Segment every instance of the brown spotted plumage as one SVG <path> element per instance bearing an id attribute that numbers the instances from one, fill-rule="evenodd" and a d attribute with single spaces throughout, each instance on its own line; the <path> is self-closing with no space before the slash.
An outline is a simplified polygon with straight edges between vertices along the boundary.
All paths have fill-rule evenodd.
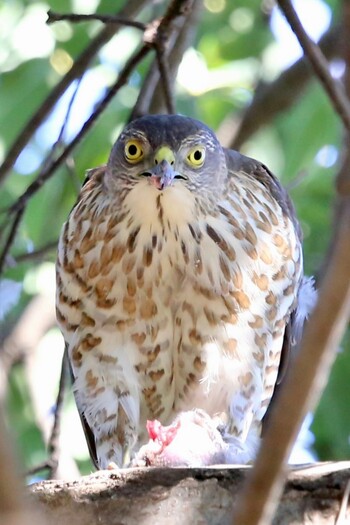
<path id="1" fill-rule="evenodd" d="M 89 438 L 92 457 L 99 468 L 106 468 L 111 462 L 121 466 L 127 464 L 147 438 L 146 421 L 155 419 L 168 426 L 182 410 L 202 409 L 211 417 L 218 417 L 224 426 L 224 436 L 237 440 L 239 453 L 230 455 L 231 461 L 250 462 L 258 446 L 262 420 L 273 394 L 278 375 L 282 349 L 285 354 L 292 339 L 299 290 L 302 280 L 302 258 L 300 232 L 290 200 L 276 178 L 259 162 L 222 148 L 211 130 L 198 121 L 180 116 L 149 116 L 140 118 L 127 126 L 114 146 L 107 166 L 91 170 L 77 202 L 62 230 L 57 259 L 57 318 L 68 348 L 77 405 Z"/>

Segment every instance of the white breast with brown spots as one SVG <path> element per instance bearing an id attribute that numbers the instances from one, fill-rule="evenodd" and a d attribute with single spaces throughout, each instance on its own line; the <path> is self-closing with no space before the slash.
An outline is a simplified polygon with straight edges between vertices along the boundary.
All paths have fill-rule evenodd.
<path id="1" fill-rule="evenodd" d="M 183 186 L 175 185 L 161 192 L 144 180 L 139 182 L 126 196 L 121 207 L 116 206 L 106 193 L 99 201 L 96 192 L 86 190 L 62 232 L 58 262 L 58 319 L 68 345 L 74 374 L 77 402 L 95 436 L 100 467 L 105 468 L 111 461 L 121 465 L 128 460 L 128 451 L 137 450 L 146 439 L 145 421 L 156 418 L 168 425 L 180 411 L 201 408 L 210 415 L 221 414 L 227 423 L 227 432 L 247 444 L 249 458 L 254 457 L 259 425 L 273 392 L 279 363 L 285 325 L 296 299 L 297 287 L 302 272 L 301 249 L 292 224 L 264 187 L 246 176 L 243 185 L 232 183 L 228 197 L 211 209 L 204 209 L 199 201 Z M 93 210 L 95 228 L 91 230 L 87 209 Z"/>

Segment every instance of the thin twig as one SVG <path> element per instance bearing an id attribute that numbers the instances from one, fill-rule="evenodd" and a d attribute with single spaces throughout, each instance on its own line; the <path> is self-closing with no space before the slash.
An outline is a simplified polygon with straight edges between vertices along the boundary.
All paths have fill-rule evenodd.
<path id="1" fill-rule="evenodd" d="M 85 72 L 89 64 L 100 48 L 113 37 L 119 28 L 114 25 L 106 25 L 101 31 L 89 44 L 75 61 L 72 67 L 61 80 L 50 92 L 38 109 L 25 125 L 14 141 L 0 167 L 0 184 L 3 182 L 23 149 L 29 141 L 35 132 L 45 119 L 59 99 L 73 81 Z M 138 13 L 151 0 L 129 0 L 119 14 L 124 17 L 131 17 Z"/>
<path id="2" fill-rule="evenodd" d="M 286 189 L 288 193 L 290 192 L 302 184 L 309 176 L 309 170 L 303 169 L 305 170 L 300 170 L 295 176 L 295 177 L 288 182 L 285 186 L 285 190 Z"/>
<path id="3" fill-rule="evenodd" d="M 58 137 L 56 141 L 52 147 L 49 154 L 43 163 L 42 171 L 52 163 L 52 159 L 56 151 L 62 143 L 62 139 L 71 113 L 72 107 L 78 91 L 82 77 L 81 76 L 77 83 L 77 85 L 70 99 L 65 116 L 64 120 L 59 133 Z M 3 249 L 0 256 L 0 276 L 6 263 L 6 258 L 10 250 L 15 238 L 15 236 L 19 227 L 21 219 L 26 207 L 26 201 L 21 207 L 16 210 L 16 216 L 13 222 L 13 226 L 10 232 L 6 241 Z"/>
<path id="4" fill-rule="evenodd" d="M 54 421 L 50 437 L 48 443 L 49 460 L 51 464 L 49 478 L 56 478 L 59 459 L 59 442 L 62 411 L 63 407 L 65 390 L 68 376 L 68 360 L 67 351 L 65 350 L 62 358 L 61 371 L 58 391 L 55 408 Z"/>
<path id="5" fill-rule="evenodd" d="M 75 100 L 77 96 L 83 77 L 82 75 L 77 79 L 77 83 L 75 87 L 74 91 L 69 101 L 65 116 L 60 130 L 56 141 L 52 147 L 48 159 L 44 163 L 44 165 L 52 159 L 55 151 L 61 144 L 65 133 Z"/>
<path id="6" fill-rule="evenodd" d="M 53 466 L 52 462 L 48 459 L 29 469 L 25 472 L 25 475 L 28 476 L 32 476 L 36 474 L 41 471 L 45 470 L 49 470 L 50 471 L 53 467 Z"/>
<path id="7" fill-rule="evenodd" d="M 128 26 L 136 28 L 143 31 L 146 29 L 146 24 L 141 22 L 132 20 L 121 16 L 113 15 L 87 14 L 59 13 L 49 10 L 47 14 L 48 15 L 47 24 L 51 24 L 58 21 L 62 21 L 66 20 L 72 23 L 78 23 L 88 21 L 100 21 L 106 24 L 114 24 Z"/>
<path id="8" fill-rule="evenodd" d="M 59 240 L 55 240 L 50 242 L 42 247 L 27 253 L 21 253 L 17 255 L 13 256 L 13 261 L 14 265 L 35 260 L 39 260 L 45 256 L 49 252 L 57 249 L 58 241 Z"/>
<path id="9" fill-rule="evenodd" d="M 0 276 L 2 272 L 5 264 L 7 255 L 13 243 L 18 229 L 24 212 L 24 207 L 20 207 L 16 212 L 8 235 L 3 248 L 0 254 Z"/>
<path id="10" fill-rule="evenodd" d="M 350 106 L 349 101 L 340 82 L 332 77 L 329 71 L 328 63 L 319 47 L 306 33 L 290 0 L 278 0 L 278 3 L 291 28 L 295 34 L 305 54 L 308 58 L 313 68 L 314 72 L 319 79 L 328 95 L 335 110 L 340 117 L 346 129 L 350 132 Z"/>

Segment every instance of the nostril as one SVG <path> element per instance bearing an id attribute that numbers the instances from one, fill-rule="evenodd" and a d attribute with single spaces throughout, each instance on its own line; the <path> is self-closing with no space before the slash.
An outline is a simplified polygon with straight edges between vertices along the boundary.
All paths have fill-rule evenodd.
<path id="1" fill-rule="evenodd" d="M 174 161 L 171 161 L 170 165 L 173 166 L 174 165 Z"/>
<path id="2" fill-rule="evenodd" d="M 159 160 L 155 159 L 155 164 L 158 165 L 158 161 Z"/>

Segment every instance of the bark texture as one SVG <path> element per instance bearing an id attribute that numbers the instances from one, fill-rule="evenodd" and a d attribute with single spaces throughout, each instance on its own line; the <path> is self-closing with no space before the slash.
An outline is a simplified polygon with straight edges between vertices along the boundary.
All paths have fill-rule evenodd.
<path id="1" fill-rule="evenodd" d="M 51 480 L 35 484 L 29 488 L 30 496 L 36 510 L 41 511 L 50 525 L 140 525 L 152 525 L 157 524 L 172 525 L 197 524 L 224 525 L 232 523 L 232 506 L 237 499 L 240 487 L 250 468 L 218 467 L 208 468 L 175 468 L 128 469 L 116 471 L 101 471 L 72 482 Z M 320 525 L 340 523 L 350 523 L 350 504 L 345 498 L 350 477 L 350 461 L 340 463 L 320 464 L 291 471 L 273 525 L 315 524 Z"/>

